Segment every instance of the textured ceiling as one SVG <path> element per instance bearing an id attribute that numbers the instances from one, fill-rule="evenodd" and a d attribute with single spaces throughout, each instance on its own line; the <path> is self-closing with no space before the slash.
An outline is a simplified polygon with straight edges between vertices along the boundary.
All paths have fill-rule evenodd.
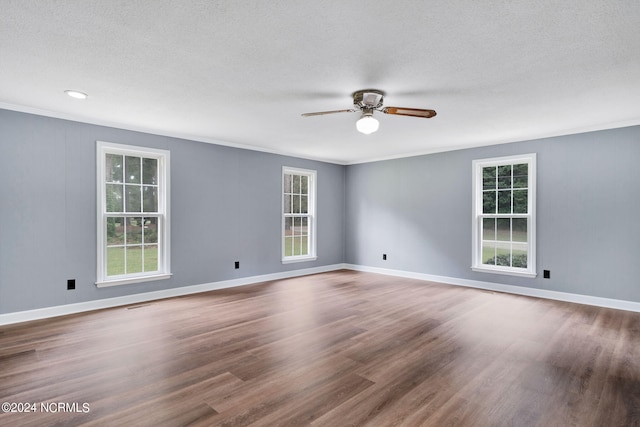
<path id="1" fill-rule="evenodd" d="M 359 162 L 640 124 L 640 2 L 636 0 L 597 0 L 437 1 L 335 0 L 311 1 L 49 0 L 0 0 L 0 107 L 70 119 L 347 164 Z M 385 105 L 436 109 L 437 117 L 425 119 L 377 114 L 381 130 L 366 137 L 355 130 L 356 112 L 304 118 L 300 113 L 351 108 L 351 93 L 368 87 L 386 91 Z M 70 88 L 90 94 L 86 101 L 73 100 L 63 93 Z"/>

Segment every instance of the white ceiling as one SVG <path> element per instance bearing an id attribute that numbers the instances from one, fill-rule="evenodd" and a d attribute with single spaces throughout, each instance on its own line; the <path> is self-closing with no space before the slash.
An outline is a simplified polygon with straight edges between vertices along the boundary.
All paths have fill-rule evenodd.
<path id="1" fill-rule="evenodd" d="M 65 118 L 345 164 L 640 124 L 640 0 L 486 0 L 448 1 L 326 0 L 320 1 L 264 0 L 0 0 L 0 107 Z M 438 116 L 428 119 L 377 114 L 381 130 L 367 137 L 355 131 L 357 112 L 302 118 L 300 113 L 351 108 L 353 91 L 372 87 L 386 92 L 384 105 L 436 109 Z M 70 88 L 90 94 L 86 101 L 74 100 L 63 93 Z"/>

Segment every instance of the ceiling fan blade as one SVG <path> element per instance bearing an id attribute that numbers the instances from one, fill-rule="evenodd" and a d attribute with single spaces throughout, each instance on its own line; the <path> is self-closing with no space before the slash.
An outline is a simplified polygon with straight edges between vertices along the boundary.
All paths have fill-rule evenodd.
<path id="1" fill-rule="evenodd" d="M 383 113 L 387 114 L 408 116 L 426 118 L 430 118 L 436 115 L 436 111 L 427 109 L 404 108 L 400 107 L 386 107 L 382 109 Z"/>
<path id="2" fill-rule="evenodd" d="M 351 112 L 355 112 L 360 110 L 350 109 L 345 109 L 343 110 L 338 110 L 330 111 L 318 112 L 306 113 L 302 114 L 303 117 L 307 117 L 314 116 L 330 114 L 338 113 Z"/>

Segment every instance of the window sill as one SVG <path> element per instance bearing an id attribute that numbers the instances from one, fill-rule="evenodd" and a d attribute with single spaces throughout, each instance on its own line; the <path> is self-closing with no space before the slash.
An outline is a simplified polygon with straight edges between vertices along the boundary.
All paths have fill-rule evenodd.
<path id="1" fill-rule="evenodd" d="M 173 275 L 170 273 L 166 273 L 146 276 L 140 276 L 123 278 L 119 279 L 109 280 L 105 280 L 96 282 L 96 286 L 99 288 L 115 286 L 130 284 L 139 283 L 150 281 L 169 279 Z"/>
<path id="2" fill-rule="evenodd" d="M 302 262 L 311 261 L 317 260 L 317 256 L 306 256 L 302 257 L 288 258 L 282 259 L 282 264 L 286 264 Z"/>
<path id="3" fill-rule="evenodd" d="M 493 268 L 475 267 L 470 268 L 477 272 L 494 274 L 507 275 L 521 277 L 534 278 L 538 275 L 534 272 L 518 271 L 499 269 Z"/>

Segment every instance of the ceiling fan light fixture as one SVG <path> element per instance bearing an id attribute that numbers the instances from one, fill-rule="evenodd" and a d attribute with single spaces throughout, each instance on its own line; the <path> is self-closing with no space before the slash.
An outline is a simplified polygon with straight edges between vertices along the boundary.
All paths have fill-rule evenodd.
<path id="1" fill-rule="evenodd" d="M 366 135 L 370 134 L 377 131 L 379 127 L 379 121 L 373 117 L 373 113 L 369 113 L 365 112 L 362 116 L 356 123 L 356 127 L 358 131 Z"/>

